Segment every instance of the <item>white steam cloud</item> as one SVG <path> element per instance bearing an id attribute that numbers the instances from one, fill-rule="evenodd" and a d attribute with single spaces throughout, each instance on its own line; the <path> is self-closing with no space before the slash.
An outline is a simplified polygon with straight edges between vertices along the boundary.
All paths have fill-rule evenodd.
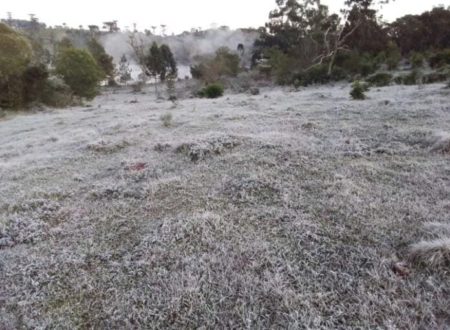
<path id="1" fill-rule="evenodd" d="M 185 33 L 180 35 L 163 37 L 159 36 L 148 36 L 142 33 L 138 33 L 138 38 L 142 40 L 145 46 L 149 47 L 154 40 L 159 44 L 165 43 L 170 47 L 174 55 L 178 65 L 178 73 L 180 77 L 190 76 L 190 71 L 189 67 L 194 63 L 197 56 L 205 56 L 214 54 L 220 47 L 227 47 L 233 52 L 237 52 L 237 48 L 239 44 L 243 44 L 245 52 L 242 56 L 242 60 L 245 66 L 249 65 L 254 42 L 258 36 L 258 32 L 252 31 L 217 29 L 213 29 L 194 33 Z M 140 72 L 139 68 L 136 64 L 132 49 L 129 43 L 130 33 L 124 32 L 119 33 L 109 34 L 101 36 L 101 42 L 109 54 L 114 57 L 117 64 L 122 56 L 126 55 L 131 64 L 133 71 L 133 77 L 136 77 Z"/>

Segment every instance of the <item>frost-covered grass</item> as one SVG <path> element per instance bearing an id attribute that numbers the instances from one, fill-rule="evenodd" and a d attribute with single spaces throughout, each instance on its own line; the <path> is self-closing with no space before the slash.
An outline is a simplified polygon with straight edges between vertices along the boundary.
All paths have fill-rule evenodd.
<path id="1" fill-rule="evenodd" d="M 0 328 L 12 328 L 178 328 L 322 328 L 445 329 L 450 323 L 448 246 L 450 218 L 450 155 L 447 148 L 450 129 L 450 91 L 441 85 L 395 86 L 370 90 L 367 101 L 349 101 L 350 85 L 310 88 L 295 92 L 280 89 L 262 90 L 259 96 L 229 95 L 217 100 L 183 99 L 174 108 L 171 102 L 158 101 L 150 94 L 136 96 L 125 91 L 101 96 L 91 106 L 4 118 L 0 122 Z M 161 124 L 161 115 L 172 114 L 170 129 Z"/>

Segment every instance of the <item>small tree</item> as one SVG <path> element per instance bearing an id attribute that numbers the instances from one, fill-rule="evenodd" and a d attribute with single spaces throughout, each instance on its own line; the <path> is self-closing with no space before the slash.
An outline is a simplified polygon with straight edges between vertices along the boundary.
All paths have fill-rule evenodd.
<path id="1" fill-rule="evenodd" d="M 357 100 L 362 100 L 366 99 L 365 91 L 366 92 L 369 90 L 368 86 L 364 84 L 359 81 L 355 81 L 352 85 L 352 89 L 350 93 L 352 99 Z"/>
<path id="2" fill-rule="evenodd" d="M 150 48 L 149 52 L 145 57 L 145 65 L 147 69 L 147 75 L 154 78 L 155 82 L 155 90 L 156 94 L 158 94 L 157 85 L 158 81 L 158 77 L 162 74 L 163 70 L 164 70 L 163 59 L 160 49 L 155 41 L 153 43 Z"/>
<path id="3" fill-rule="evenodd" d="M 177 67 L 176 62 L 172 53 L 168 46 L 163 44 L 159 47 L 156 42 L 153 42 L 145 58 L 145 64 L 147 69 L 148 75 L 154 78 L 155 82 L 155 90 L 157 94 L 158 93 L 157 89 L 158 77 L 161 81 L 165 81 L 166 77 L 170 76 L 174 79 L 177 74 Z"/>
<path id="4" fill-rule="evenodd" d="M 103 77 L 103 73 L 93 57 L 90 53 L 81 49 L 69 48 L 62 51 L 58 56 L 56 63 L 55 72 L 60 75 L 61 75 L 65 83 L 71 88 L 75 95 L 89 99 L 94 98 L 98 93 L 99 84 Z"/>
<path id="5" fill-rule="evenodd" d="M 197 64 L 191 67 L 191 73 L 194 78 L 202 80 L 207 83 L 213 83 L 217 81 L 223 77 L 234 77 L 238 75 L 240 68 L 239 66 L 240 62 L 239 56 L 230 52 L 228 48 L 223 47 L 217 50 L 214 57 L 209 56 L 207 57 L 196 57 Z"/>
<path id="6" fill-rule="evenodd" d="M 9 108 L 20 108 L 23 104 L 23 81 L 22 77 L 32 59 L 32 47 L 26 38 L 5 25 L 0 23 L 0 107 Z"/>
<path id="7" fill-rule="evenodd" d="M 160 46 L 160 54 L 162 62 L 162 66 L 160 76 L 161 81 L 165 81 L 166 77 L 170 77 L 174 80 L 176 78 L 177 74 L 177 65 L 170 47 L 165 44 L 164 44 Z"/>
<path id="8" fill-rule="evenodd" d="M 88 43 L 88 48 L 90 52 L 96 61 L 98 66 L 100 67 L 104 75 L 104 77 L 108 79 L 110 83 L 114 80 L 115 70 L 115 66 L 113 61 L 113 57 L 107 54 L 103 46 L 93 37 Z"/>
<path id="9" fill-rule="evenodd" d="M 0 79 L 4 79 L 9 76 L 23 73 L 30 62 L 32 57 L 32 47 L 27 39 L 4 24 L 0 23 Z"/>
<path id="10" fill-rule="evenodd" d="M 158 95 L 158 87 L 157 89 L 158 79 L 164 81 L 168 75 L 176 77 L 177 73 L 177 66 L 172 52 L 168 46 L 164 44 L 160 46 L 154 41 L 147 52 L 144 43 L 136 33 L 131 35 L 129 43 L 133 50 L 135 58 L 140 67 L 144 77 L 149 77 L 154 79 L 155 83 L 155 91 Z"/>

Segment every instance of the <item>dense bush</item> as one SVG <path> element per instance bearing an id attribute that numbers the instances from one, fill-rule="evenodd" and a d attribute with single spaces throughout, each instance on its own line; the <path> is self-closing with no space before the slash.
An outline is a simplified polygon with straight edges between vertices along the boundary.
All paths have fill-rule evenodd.
<path id="1" fill-rule="evenodd" d="M 423 77 L 423 83 L 426 84 L 430 84 L 444 82 L 450 77 L 448 73 L 446 72 L 432 72 L 434 73 L 425 74 Z"/>
<path id="2" fill-rule="evenodd" d="M 9 109 L 16 109 L 20 108 L 24 106 L 23 89 L 23 83 L 21 75 L 10 75 L 5 79 L 0 80 L 0 108 Z"/>
<path id="3" fill-rule="evenodd" d="M 49 77 L 49 73 L 45 65 L 35 65 L 27 68 L 23 75 L 23 91 L 24 99 L 25 103 L 38 102 L 43 102 L 43 96 L 44 92 L 47 87 L 47 81 Z"/>
<path id="4" fill-rule="evenodd" d="M 413 70 L 412 72 L 402 77 L 402 84 L 407 85 L 415 85 L 419 83 L 420 75 L 420 74 L 419 70 Z"/>
<path id="5" fill-rule="evenodd" d="M 294 76 L 294 86 L 307 86 L 313 84 L 324 84 L 329 82 L 343 80 L 348 78 L 347 74 L 342 68 L 338 67 L 333 67 L 331 74 L 328 73 L 329 67 L 325 64 L 314 66 L 307 70 Z"/>
<path id="6" fill-rule="evenodd" d="M 53 107 L 59 107 L 57 108 L 66 107 L 72 105 L 73 101 L 73 93 L 69 86 L 61 79 L 56 77 L 51 77 L 46 81 L 42 96 L 42 102 L 46 105 Z"/>
<path id="7" fill-rule="evenodd" d="M 387 73 L 377 73 L 367 78 L 366 81 L 372 86 L 380 87 L 384 86 L 388 86 L 391 82 L 393 78 L 393 77 L 391 74 Z"/>
<path id="8" fill-rule="evenodd" d="M 216 53 L 214 57 L 196 57 L 197 64 L 191 66 L 191 74 L 193 78 L 197 79 L 202 80 L 208 83 L 213 83 L 219 80 L 224 77 L 236 77 L 240 70 L 239 66 L 240 62 L 239 56 L 230 52 L 228 48 L 220 48 Z"/>
<path id="9" fill-rule="evenodd" d="M 425 12 L 420 15 L 407 15 L 398 19 L 388 27 L 389 33 L 394 41 L 400 46 L 403 55 L 409 54 L 413 51 L 422 52 L 432 49 L 441 49 L 450 48 L 450 8 L 437 7 L 432 10 Z"/>
<path id="10" fill-rule="evenodd" d="M 97 95 L 99 84 L 103 77 L 103 74 L 92 55 L 85 50 L 72 48 L 68 48 L 61 51 L 57 58 L 55 71 L 62 77 L 64 81 L 71 89 L 76 96 L 83 97 L 91 99 Z"/>
<path id="11" fill-rule="evenodd" d="M 218 84 L 213 84 L 206 86 L 206 87 L 199 91 L 198 96 L 200 97 L 211 98 L 209 99 L 217 98 L 223 96 L 224 92 L 224 89 L 222 85 Z"/>
<path id="12" fill-rule="evenodd" d="M 339 53 L 336 58 L 335 64 L 345 72 L 351 76 L 360 75 L 365 77 L 375 72 L 379 68 L 379 63 L 385 61 L 384 56 L 382 59 L 378 59 L 374 56 L 367 53 L 363 54 L 356 52 Z"/>
<path id="13" fill-rule="evenodd" d="M 385 62 L 388 67 L 389 70 L 393 70 L 397 69 L 399 63 L 402 58 L 401 50 L 400 49 L 394 42 L 390 41 L 387 46 L 386 50 L 384 51 L 386 55 L 386 59 Z"/>
<path id="14" fill-rule="evenodd" d="M 20 75 L 24 72 L 31 60 L 32 56 L 32 48 L 30 42 L 23 36 L 10 28 L 4 24 L 0 23 L 0 79 L 4 80 L 13 75 Z"/>
<path id="15" fill-rule="evenodd" d="M 0 107 L 5 108 L 21 108 L 24 104 L 24 95 L 23 90 L 24 86 L 22 77 L 28 66 L 32 58 L 32 49 L 30 44 L 26 38 L 5 25 L 0 23 Z"/>
<path id="16" fill-rule="evenodd" d="M 432 68 L 440 68 L 450 64 L 450 49 L 446 49 L 435 54 L 430 57 L 429 61 Z"/>
<path id="17" fill-rule="evenodd" d="M 368 86 L 363 83 L 362 83 L 359 81 L 355 81 L 352 85 L 352 89 L 350 93 L 352 99 L 357 100 L 362 100 L 366 99 L 365 91 L 366 93 L 368 90 Z"/>
<path id="18" fill-rule="evenodd" d="M 411 56 L 410 58 L 410 62 L 413 69 L 419 69 L 423 67 L 425 63 L 425 56 L 421 53 L 414 52 Z"/>
<path id="19" fill-rule="evenodd" d="M 115 71 L 115 66 L 113 61 L 113 57 L 107 54 L 104 48 L 97 40 L 93 38 L 88 43 L 88 48 L 90 52 L 96 61 L 102 72 L 105 78 L 106 78 L 110 81 L 114 79 Z"/>

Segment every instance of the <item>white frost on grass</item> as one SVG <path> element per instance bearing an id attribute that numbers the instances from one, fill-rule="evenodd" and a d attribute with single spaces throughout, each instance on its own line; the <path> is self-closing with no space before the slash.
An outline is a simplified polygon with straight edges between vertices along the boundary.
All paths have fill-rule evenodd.
<path id="1" fill-rule="evenodd" d="M 407 247 L 422 240 L 448 239 L 443 224 L 423 231 L 424 222 L 449 223 L 449 153 L 432 151 L 430 137 L 437 132 L 450 132 L 450 107 L 448 93 L 441 85 L 395 86 L 370 90 L 367 101 L 357 102 L 349 100 L 350 85 L 339 84 L 292 91 L 288 89 L 261 89 L 261 95 L 228 95 L 216 100 L 180 99 L 175 108 L 170 101 L 157 100 L 152 93 L 136 95 L 124 90 L 101 95 L 88 106 L 3 118 L 0 123 L 0 328 L 343 328 L 440 328 L 449 322 L 448 269 L 443 262 L 439 267 L 411 267 L 403 262 L 408 257 Z M 432 256 L 446 244 L 420 246 L 421 255 Z M 170 113 L 175 119 L 169 129 L 161 125 L 161 116 Z"/>

